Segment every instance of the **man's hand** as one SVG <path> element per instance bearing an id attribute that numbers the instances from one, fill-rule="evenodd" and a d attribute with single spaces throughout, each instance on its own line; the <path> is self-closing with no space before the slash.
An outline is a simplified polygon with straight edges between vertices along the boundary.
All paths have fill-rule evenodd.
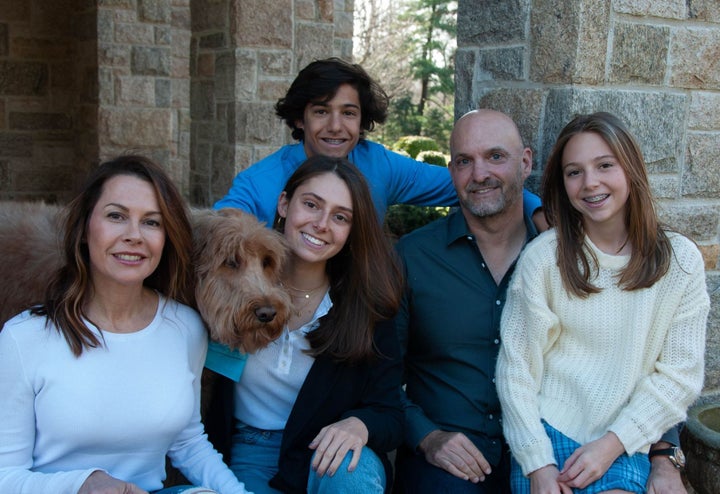
<path id="1" fill-rule="evenodd" d="M 529 478 L 531 483 L 531 494 L 572 494 L 572 489 L 562 482 L 558 480 L 560 474 L 557 467 L 555 465 L 551 464 L 534 471 L 529 474 Z"/>
<path id="2" fill-rule="evenodd" d="M 661 456 L 656 456 L 651 459 L 651 470 L 647 485 L 647 494 L 688 494 L 683 484 L 680 472 L 670 461 L 667 457 Z M 662 443 L 654 445 L 661 449 L 672 446 L 668 443 Z"/>
<path id="3" fill-rule="evenodd" d="M 316 450 L 311 466 L 321 478 L 326 472 L 330 477 L 337 471 L 349 450 L 352 450 L 352 457 L 347 471 L 353 471 L 359 462 L 363 446 L 367 444 L 369 432 L 364 423 L 356 417 L 349 417 L 340 421 L 327 426 L 322 429 L 309 445 L 310 449 Z"/>
<path id="4" fill-rule="evenodd" d="M 426 436 L 420 443 L 419 448 L 424 454 L 427 462 L 446 471 L 459 478 L 477 483 L 485 480 L 485 476 L 492 472 L 490 465 L 483 455 L 465 435 L 459 432 L 450 432 L 435 430 Z"/>
<path id="5" fill-rule="evenodd" d="M 148 492 L 139 488 L 135 485 L 115 478 L 102 471 L 97 470 L 91 474 L 82 485 L 77 494 L 148 494 Z"/>
<path id="6" fill-rule="evenodd" d="M 608 432 L 600 438 L 577 448 L 564 464 L 558 480 L 574 488 L 583 488 L 600 478 L 605 474 L 612 464 L 624 451 L 623 445 L 614 433 Z"/>

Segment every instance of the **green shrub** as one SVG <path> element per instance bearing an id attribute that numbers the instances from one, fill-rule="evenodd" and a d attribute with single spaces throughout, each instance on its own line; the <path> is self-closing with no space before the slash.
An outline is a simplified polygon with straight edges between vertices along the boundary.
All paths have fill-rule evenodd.
<path id="1" fill-rule="evenodd" d="M 430 222 L 447 215 L 449 208 L 441 207 L 424 207 L 402 204 L 389 206 L 385 219 L 384 228 L 390 235 L 396 239 Z"/>
<path id="2" fill-rule="evenodd" d="M 393 149 L 398 150 L 402 150 L 408 153 L 413 158 L 415 158 L 421 151 L 436 150 L 440 148 L 433 139 L 423 136 L 403 136 L 393 145 Z"/>
<path id="3" fill-rule="evenodd" d="M 419 161 L 435 165 L 446 167 L 449 160 L 448 156 L 439 151 L 431 150 L 426 151 L 422 151 L 417 155 L 416 160 Z"/>

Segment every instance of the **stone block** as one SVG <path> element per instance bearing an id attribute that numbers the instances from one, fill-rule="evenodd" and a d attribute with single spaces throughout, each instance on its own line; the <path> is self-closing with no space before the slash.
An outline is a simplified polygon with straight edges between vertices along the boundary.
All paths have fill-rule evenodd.
<path id="1" fill-rule="evenodd" d="M 99 44 L 109 44 L 114 42 L 114 16 L 112 10 L 102 9 L 97 11 L 96 16 L 89 13 L 85 13 L 78 17 L 82 27 L 81 34 L 82 39 L 87 40 L 92 40 L 96 39 Z"/>
<path id="2" fill-rule="evenodd" d="M 72 119 L 69 115 L 62 113 L 21 112 L 13 112 L 9 113 L 9 126 L 10 130 L 27 131 L 50 130 L 70 130 L 72 127 Z"/>
<path id="3" fill-rule="evenodd" d="M 712 92 L 706 92 L 692 91 L 691 96 L 690 107 L 688 117 L 688 128 L 694 130 L 720 130 L 720 93 Z"/>
<path id="4" fill-rule="evenodd" d="M 337 19 L 339 15 L 345 14 L 346 18 L 349 13 L 351 21 L 353 12 L 352 10 L 349 11 L 339 10 L 336 12 L 334 8 L 334 0 L 317 0 L 319 15 L 320 20 L 325 21 L 332 21 L 334 17 Z"/>
<path id="5" fill-rule="evenodd" d="M 8 56 L 9 52 L 8 29 L 8 25 L 4 23 L 0 23 L 0 57 L 4 57 Z"/>
<path id="6" fill-rule="evenodd" d="M 480 81 L 490 80 L 501 81 L 516 81 L 523 80 L 525 76 L 524 63 L 525 55 L 525 51 L 524 47 L 515 47 L 513 48 L 503 48 L 482 50 L 478 51 L 478 63 L 476 67 L 475 80 Z"/>
<path id="7" fill-rule="evenodd" d="M 0 96 L 42 96 L 47 94 L 49 78 L 48 68 L 45 63 L 31 62 L 0 61 Z"/>
<path id="8" fill-rule="evenodd" d="M 97 91 L 99 103 L 103 105 L 111 105 L 115 103 L 115 92 L 113 72 L 111 68 L 101 67 L 98 70 L 96 83 L 95 87 Z M 92 74 L 88 74 L 88 78 L 92 80 Z M 92 94 L 92 90 L 88 90 L 86 94 Z"/>
<path id="9" fill-rule="evenodd" d="M 697 242 L 717 242 L 720 213 L 720 205 L 708 203 L 700 207 L 695 203 L 691 203 L 683 201 L 672 201 L 658 200 L 658 216 L 662 222 L 668 225 L 673 229 L 689 237 Z"/>
<path id="10" fill-rule="evenodd" d="M 270 48 L 292 48 L 293 44 L 292 35 L 293 30 L 292 7 L 292 0 L 276 0 L 272 2 L 265 0 L 245 0 L 235 5 L 238 10 L 238 15 L 233 18 L 238 22 L 233 27 L 233 34 L 236 40 L 236 46 Z M 299 43 L 294 46 L 304 46 Z"/>
<path id="11" fill-rule="evenodd" d="M 191 9 L 187 6 L 174 6 L 171 11 L 171 26 L 176 29 L 191 30 L 192 25 L 191 22 Z"/>
<path id="12" fill-rule="evenodd" d="M 138 6 L 139 20 L 144 22 L 159 23 L 170 23 L 171 19 L 171 6 L 169 0 L 138 0 Z"/>
<path id="13" fill-rule="evenodd" d="M 202 53 L 197 58 L 197 62 L 195 75 L 202 77 L 210 77 L 214 76 L 215 70 L 215 53 Z"/>
<path id="14" fill-rule="evenodd" d="M 455 120 L 463 114 L 475 108 L 475 99 L 473 96 L 473 83 L 476 70 L 476 59 L 478 55 L 476 48 L 465 48 L 459 47 L 456 52 L 455 59 Z"/>
<path id="15" fill-rule="evenodd" d="M 657 199 L 676 199 L 679 197 L 680 185 L 680 181 L 678 175 L 666 174 L 656 174 L 648 176 L 653 197 Z"/>
<path id="16" fill-rule="evenodd" d="M 704 389 L 720 389 L 720 274 L 716 273 L 707 273 L 707 282 L 711 305 L 708 320 L 706 340 L 705 363 L 705 378 Z"/>
<path id="17" fill-rule="evenodd" d="M 160 108 L 168 108 L 171 106 L 172 98 L 172 87 L 170 79 L 160 78 L 156 78 L 154 81 L 154 99 L 155 107 Z"/>
<path id="18" fill-rule="evenodd" d="M 352 38 L 341 38 L 335 37 L 333 40 L 333 56 L 343 59 L 348 60 L 352 60 L 353 56 L 353 43 Z"/>
<path id="19" fill-rule="evenodd" d="M 332 25 L 326 24 L 303 24 L 296 25 L 296 38 L 295 43 L 297 47 L 302 47 L 302 50 L 296 53 L 296 61 L 298 70 L 304 67 L 311 62 L 317 59 L 323 59 L 333 55 L 333 46 L 332 42 L 334 34 L 334 29 Z"/>
<path id="20" fill-rule="evenodd" d="M 201 7 L 192 9 L 191 19 L 193 32 L 199 32 L 222 29 L 226 29 L 228 17 L 228 0 L 204 0 Z M 230 3 L 235 3 L 240 0 L 230 0 Z"/>
<path id="21" fill-rule="evenodd" d="M 353 34 L 354 21 L 352 13 L 339 12 L 335 14 L 334 24 L 335 28 L 335 36 L 339 38 L 343 38 L 348 39 L 352 38 Z"/>
<path id="22" fill-rule="evenodd" d="M 479 0 L 467 0 L 458 3 L 457 26 L 457 34 L 458 46 L 465 46 L 472 45 L 483 46 L 491 44 L 525 41 L 525 28 L 530 10 L 530 2 L 514 0 L 497 0 L 493 1 Z M 553 3 L 554 8 L 560 9 L 562 4 L 572 2 Z"/>
<path id="23" fill-rule="evenodd" d="M 157 46 L 165 46 L 173 44 L 172 48 L 177 52 L 182 51 L 183 53 L 187 53 L 189 45 L 185 39 L 179 39 L 181 38 L 174 39 L 171 27 L 167 25 L 162 26 L 154 26 L 154 44 Z M 174 30 L 176 37 L 180 35 L 180 33 L 185 32 L 185 30 Z M 191 34 L 187 30 L 186 38 L 189 39 Z"/>
<path id="24" fill-rule="evenodd" d="M 716 63 L 720 58 L 720 29 L 696 28 L 685 28 L 674 31 L 670 54 L 670 84 L 674 87 L 680 88 L 716 90 L 720 85 L 720 63 Z"/>
<path id="25" fill-rule="evenodd" d="M 116 43 L 132 45 L 153 45 L 155 40 L 154 32 L 154 28 L 151 24 L 133 23 L 116 23 L 114 41 Z"/>
<path id="26" fill-rule="evenodd" d="M 716 243 L 709 244 L 698 244 L 698 247 L 703 257 L 706 270 L 715 270 L 719 267 L 720 253 L 720 245 Z"/>
<path id="27" fill-rule="evenodd" d="M 237 50 L 233 52 L 225 52 L 217 55 L 215 62 L 215 73 L 216 95 L 218 102 L 222 102 L 233 101 L 238 99 L 243 100 L 253 99 L 257 89 L 257 61 L 255 52 L 251 50 Z"/>
<path id="28" fill-rule="evenodd" d="M 71 91 L 75 90 L 75 79 L 76 75 L 70 70 L 68 70 L 68 61 L 64 60 L 53 60 L 48 65 L 50 81 L 49 82 L 53 95 L 55 95 L 60 91 Z M 70 104 L 68 100 L 65 104 Z"/>
<path id="29" fill-rule="evenodd" d="M 212 119 L 215 114 L 215 109 L 214 83 L 211 81 L 192 81 L 190 90 L 191 100 L 192 118 L 202 120 Z"/>
<path id="30" fill-rule="evenodd" d="M 239 102 L 234 106 L 235 114 L 235 137 L 230 136 L 230 142 L 235 142 L 245 144 L 253 144 L 268 145 L 275 144 L 279 148 L 279 141 L 282 135 L 282 121 L 275 116 L 272 103 Z"/>
<path id="31" fill-rule="evenodd" d="M 580 26 L 576 63 L 573 79 L 574 83 L 594 85 L 604 84 L 605 72 L 605 61 L 607 57 L 607 40 L 610 27 L 611 1 L 607 0 L 584 0 L 577 5 L 580 10 Z"/>
<path id="32" fill-rule="evenodd" d="M 610 81 L 614 83 L 639 83 L 659 85 L 663 83 L 666 70 L 666 63 L 670 37 L 670 29 L 666 27 L 641 24 L 617 23 L 614 31 Z"/>
<path id="33" fill-rule="evenodd" d="M 219 32 L 217 33 L 212 33 L 200 36 L 199 47 L 202 49 L 215 50 L 215 49 L 227 47 L 228 43 L 224 32 Z"/>
<path id="34" fill-rule="evenodd" d="M 284 77 L 294 77 L 295 73 L 292 66 L 293 56 L 292 51 L 286 50 L 281 51 L 264 51 L 258 52 L 259 74 L 263 76 Z M 288 88 L 290 83 L 288 82 Z"/>
<path id="35" fill-rule="evenodd" d="M 110 109 L 100 108 L 99 113 L 99 130 L 101 145 L 111 145 L 129 148 L 164 148 L 170 146 L 172 139 L 170 110 L 164 109 Z"/>
<path id="36" fill-rule="evenodd" d="M 130 9 L 134 9 L 136 0 L 97 0 L 97 6 L 100 8 L 109 8 Z"/>
<path id="37" fill-rule="evenodd" d="M 122 45 L 106 44 L 100 44 L 98 47 L 98 65 L 101 67 L 124 67 L 129 69 L 130 67 L 131 54 L 130 47 Z"/>
<path id="38" fill-rule="evenodd" d="M 131 49 L 131 70 L 134 75 L 165 76 L 170 76 L 171 58 L 169 49 L 165 48 L 161 48 L 134 46 Z"/>
<path id="39" fill-rule="evenodd" d="M 283 80 L 259 80 L 258 87 L 257 97 L 259 101 L 268 101 L 275 102 L 286 95 L 289 83 Z"/>
<path id="40" fill-rule="evenodd" d="M 717 0 L 692 0 L 689 4 L 689 18 L 701 21 L 720 23 L 720 2 Z"/>
<path id="41" fill-rule="evenodd" d="M 24 59 L 52 60 L 53 59 L 67 59 L 71 56 L 71 42 L 60 40 L 55 38 L 51 39 L 45 38 L 17 36 L 11 39 L 11 51 L 14 57 Z"/>
<path id="42" fill-rule="evenodd" d="M 688 134 L 686 165 L 682 179 L 682 196 L 687 197 L 716 198 L 720 195 L 720 156 L 718 152 L 720 148 L 720 132 L 704 133 L 692 132 Z"/>
<path id="43" fill-rule="evenodd" d="M 316 12 L 316 4 L 315 0 L 296 0 L 294 8 L 295 8 L 295 18 L 298 20 L 304 20 L 313 21 L 317 19 Z"/>
<path id="44" fill-rule="evenodd" d="M 73 183 L 73 171 L 67 167 L 54 165 L 44 166 L 39 166 L 35 165 L 28 169 L 24 167 L 17 169 L 15 168 L 11 171 L 13 184 L 16 190 L 26 192 L 39 192 L 46 193 L 50 191 L 64 191 L 72 189 Z"/>
<path id="45" fill-rule="evenodd" d="M 190 87 L 191 83 L 190 79 L 171 79 L 171 105 L 175 108 L 185 108 L 189 109 L 190 105 Z"/>
<path id="46" fill-rule="evenodd" d="M 673 19 L 684 19 L 688 16 L 687 6 L 690 2 L 683 0 L 614 0 L 613 7 L 616 12 L 634 15 L 640 17 L 659 17 Z"/>
<path id="47" fill-rule="evenodd" d="M 540 163 L 544 162 L 561 129 L 576 115 L 601 111 L 607 111 L 617 116 L 625 123 L 640 145 L 647 163 L 661 163 L 666 170 L 677 170 L 678 162 L 685 155 L 681 145 L 684 140 L 686 98 L 683 94 L 660 92 L 594 88 L 583 89 L 564 88 L 549 90 L 545 107 L 543 124 L 544 136 L 540 152 L 541 156 Z"/>
<path id="48" fill-rule="evenodd" d="M 121 76 L 116 78 L 115 83 L 116 87 L 117 103 L 126 106 L 155 106 L 155 79 L 151 77 L 141 76 Z"/>
<path id="49" fill-rule="evenodd" d="M 0 132 L 0 158 L 14 158 L 31 157 L 32 155 L 33 138 L 27 134 L 21 134 L 10 132 Z"/>

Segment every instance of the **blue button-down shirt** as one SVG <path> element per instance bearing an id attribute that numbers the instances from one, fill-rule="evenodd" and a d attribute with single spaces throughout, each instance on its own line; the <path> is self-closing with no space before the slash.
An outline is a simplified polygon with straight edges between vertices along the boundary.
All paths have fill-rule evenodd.
<path id="1" fill-rule="evenodd" d="M 495 366 L 500 344 L 499 326 L 509 280 L 515 266 L 514 262 L 498 286 L 489 270 L 460 210 L 456 210 L 449 215 L 403 237 L 397 246 L 406 270 L 406 290 L 401 310 L 396 319 L 401 342 L 405 350 L 406 414 L 406 443 L 415 449 L 425 436 L 434 430 L 459 431 L 467 435 L 491 464 L 498 464 L 502 448 L 502 432 L 499 402 L 495 387 Z M 529 242 L 538 233 L 527 215 L 525 219 Z"/>

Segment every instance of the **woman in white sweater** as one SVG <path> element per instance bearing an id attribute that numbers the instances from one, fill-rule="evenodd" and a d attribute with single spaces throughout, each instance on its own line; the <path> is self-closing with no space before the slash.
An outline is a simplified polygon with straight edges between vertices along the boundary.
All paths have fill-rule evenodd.
<path id="1" fill-rule="evenodd" d="M 80 195 L 68 206 L 64 240 L 65 265 L 51 278 L 44 303 L 7 321 L 0 335 L 0 493 L 25 494 L 143 494 L 163 488 L 166 455 L 195 485 L 204 485 L 224 494 L 241 494 L 247 492 L 208 441 L 200 421 L 200 377 L 207 349 L 207 335 L 198 313 L 173 299 L 183 299 L 190 284 L 192 233 L 183 199 L 165 172 L 157 165 L 141 156 L 124 156 L 96 167 Z"/>
<path id="2" fill-rule="evenodd" d="M 678 234 L 666 231 L 658 224 L 641 150 L 622 122 L 608 113 L 598 113 L 576 117 L 562 131 L 550 155 L 543 177 L 543 205 L 551 228 L 524 250 L 511 283 L 501 322 L 502 345 L 497 368 L 497 386 L 503 410 L 504 432 L 513 454 L 513 492 L 554 493 L 644 492 L 650 467 L 646 452 L 665 430 L 684 419 L 687 408 L 701 392 L 706 323 L 709 306 L 702 257 L 693 242 Z"/>

